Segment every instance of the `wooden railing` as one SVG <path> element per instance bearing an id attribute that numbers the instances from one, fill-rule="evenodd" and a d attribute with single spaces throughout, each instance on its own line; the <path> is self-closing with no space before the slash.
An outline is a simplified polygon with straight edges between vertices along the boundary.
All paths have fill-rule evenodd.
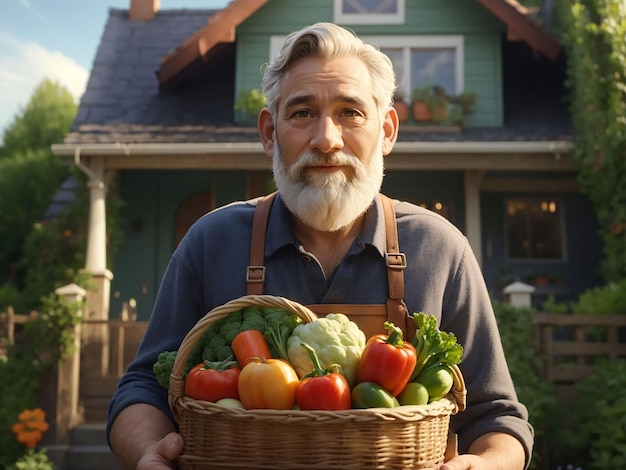
<path id="1" fill-rule="evenodd" d="M 16 331 L 19 336 L 24 324 L 32 317 L 27 314 L 15 314 L 13 307 L 9 306 L 6 312 L 0 313 L 0 339 L 5 338 L 10 343 L 14 343 L 16 339 Z M 4 345 L 0 340 L 0 354 L 7 354 Z"/>
<path id="2" fill-rule="evenodd" d="M 573 384 L 587 376 L 593 369 L 594 363 L 600 358 L 608 358 L 613 359 L 626 357 L 626 315 L 564 314 L 547 314 L 541 313 L 534 318 L 537 329 L 536 346 L 542 355 L 544 368 L 543 375 L 546 380 L 554 384 Z"/>

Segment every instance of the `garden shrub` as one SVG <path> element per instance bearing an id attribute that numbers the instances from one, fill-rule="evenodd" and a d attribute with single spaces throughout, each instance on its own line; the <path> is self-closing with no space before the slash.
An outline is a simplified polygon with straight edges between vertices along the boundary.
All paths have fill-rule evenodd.
<path id="1" fill-rule="evenodd" d="M 626 468 L 626 396 L 624 392 L 626 388 L 626 359 L 606 360 L 596 363 L 593 372 L 577 385 L 578 394 L 573 413 L 576 430 L 562 437 L 566 440 L 562 443 L 572 452 L 581 449 L 588 449 L 588 455 L 582 455 L 584 469 L 589 470 L 609 470 Z"/>
<path id="2" fill-rule="evenodd" d="M 519 308 L 493 300 L 493 304 L 505 354 L 519 400 L 528 408 L 529 420 L 535 429 L 536 443 L 530 469 L 539 467 L 541 463 L 546 461 L 548 457 L 543 449 L 543 438 L 547 425 L 545 412 L 556 405 L 556 393 L 553 385 L 542 379 L 541 374 L 542 360 L 533 344 L 535 327 L 533 321 L 536 311 L 531 308 Z"/>

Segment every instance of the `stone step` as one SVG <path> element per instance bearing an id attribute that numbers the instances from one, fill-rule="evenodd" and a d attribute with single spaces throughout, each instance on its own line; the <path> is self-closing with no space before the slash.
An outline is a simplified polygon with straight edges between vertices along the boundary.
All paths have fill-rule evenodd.
<path id="1" fill-rule="evenodd" d="M 123 466 L 115 457 L 108 446 L 106 438 L 106 427 L 104 423 L 84 423 L 72 429 L 69 445 L 57 446 L 49 446 L 48 451 L 48 455 L 55 464 L 55 470 L 123 470 Z"/>
<path id="2" fill-rule="evenodd" d="M 112 453 L 107 445 L 86 445 L 74 446 L 70 447 L 67 458 L 67 470 L 125 470 L 122 465 Z"/>
<path id="3" fill-rule="evenodd" d="M 106 445 L 107 445 L 106 432 L 106 424 L 103 422 L 91 423 L 87 422 L 79 425 L 73 428 L 71 432 L 71 442 L 72 446 Z"/>

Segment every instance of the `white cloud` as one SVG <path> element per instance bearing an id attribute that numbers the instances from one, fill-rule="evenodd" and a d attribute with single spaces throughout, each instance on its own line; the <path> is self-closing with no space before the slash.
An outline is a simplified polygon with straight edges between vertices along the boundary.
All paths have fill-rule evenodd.
<path id="1" fill-rule="evenodd" d="M 78 102 L 84 92 L 88 78 L 89 71 L 70 58 L 57 51 L 50 51 L 35 42 L 20 40 L 10 35 L 0 33 L 0 131 L 4 130 L 18 112 L 25 107 L 38 84 L 45 78 L 55 80 L 65 86 Z"/>

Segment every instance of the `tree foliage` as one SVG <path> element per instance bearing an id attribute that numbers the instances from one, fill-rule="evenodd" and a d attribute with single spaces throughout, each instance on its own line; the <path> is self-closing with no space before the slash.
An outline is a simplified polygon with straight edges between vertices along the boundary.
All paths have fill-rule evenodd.
<path id="1" fill-rule="evenodd" d="M 626 276 L 626 157 L 626 62 L 626 3 L 622 0 L 560 0 L 559 10 L 562 21 L 561 34 L 568 61 L 568 86 L 570 93 L 570 105 L 574 131 L 574 157 L 579 167 L 579 179 L 582 191 L 587 194 L 594 205 L 600 225 L 600 230 L 604 245 L 602 273 L 607 281 L 618 281 Z"/>
<path id="2" fill-rule="evenodd" d="M 49 150 L 39 149 L 0 160 L 0 283 L 7 282 L 20 286 L 20 260 L 23 252 L 24 242 L 35 223 L 41 221 L 43 214 L 53 198 L 62 181 L 69 175 L 69 169 L 60 162 L 58 158 L 51 155 Z"/>
<path id="3" fill-rule="evenodd" d="M 54 143 L 60 143 L 69 130 L 76 111 L 76 105 L 70 93 L 59 84 L 46 79 L 41 82 L 34 92 L 25 108 L 3 132 L 4 142 L 0 152 L 0 284 L 7 283 L 18 289 L 23 288 L 24 276 L 23 255 L 25 242 L 36 223 L 40 222 L 60 185 L 71 173 L 70 167 L 52 153 L 49 147 Z"/>
<path id="4" fill-rule="evenodd" d="M 26 106 L 21 112 L 16 115 L 13 121 L 3 132 L 3 145 L 0 151 L 0 158 L 11 157 L 40 149 L 49 149 L 52 144 L 61 143 L 69 130 L 77 111 L 77 106 L 70 92 L 60 83 L 45 78 L 37 87 Z"/>

